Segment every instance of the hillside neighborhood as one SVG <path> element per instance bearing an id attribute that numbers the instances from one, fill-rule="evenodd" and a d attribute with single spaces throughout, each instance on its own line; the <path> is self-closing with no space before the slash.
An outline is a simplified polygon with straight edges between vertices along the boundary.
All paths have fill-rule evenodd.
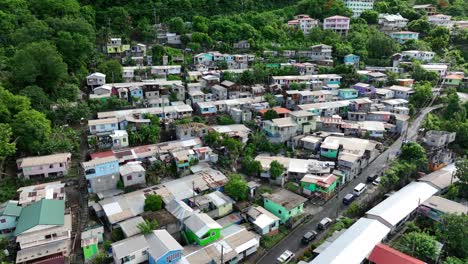
<path id="1" fill-rule="evenodd" d="M 0 263 L 49 264 L 82 263 L 232 264 L 236 263 L 357 264 L 459 264 L 468 263 L 468 17 L 467 1 L 395 0 L 207 1 L 203 0 L 165 1 L 8 0 L 0 4 L 0 201 Z"/>

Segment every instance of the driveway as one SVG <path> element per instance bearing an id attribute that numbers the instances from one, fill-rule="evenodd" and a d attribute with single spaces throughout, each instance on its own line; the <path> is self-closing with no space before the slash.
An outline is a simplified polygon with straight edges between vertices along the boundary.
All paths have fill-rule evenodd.
<path id="1" fill-rule="evenodd" d="M 389 162 L 396 157 L 396 155 L 400 150 L 402 143 L 405 139 L 410 140 L 415 140 L 419 129 L 427 113 L 433 110 L 442 107 L 439 105 L 426 108 L 413 120 L 408 129 L 406 134 L 402 135 L 385 151 L 374 160 L 369 166 L 364 169 L 360 175 L 343 187 L 337 195 L 326 202 L 308 222 L 298 227 L 265 254 L 257 263 L 264 264 L 276 263 L 276 258 L 282 254 L 286 249 L 297 253 L 304 248 L 300 241 L 303 235 L 308 231 L 315 230 L 318 223 L 322 218 L 327 217 L 335 218 L 348 208 L 341 201 L 344 195 L 351 193 L 354 187 L 359 183 L 365 183 L 366 179 L 369 175 L 383 171 Z M 360 198 L 356 201 L 359 202 Z"/>

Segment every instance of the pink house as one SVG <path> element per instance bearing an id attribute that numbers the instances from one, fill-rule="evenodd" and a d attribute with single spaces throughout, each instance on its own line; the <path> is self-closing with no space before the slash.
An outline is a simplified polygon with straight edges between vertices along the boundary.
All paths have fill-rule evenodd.
<path id="1" fill-rule="evenodd" d="M 17 159 L 17 167 L 20 172 L 19 176 L 23 175 L 22 176 L 27 179 L 34 178 L 45 178 L 57 176 L 63 176 L 67 174 L 68 169 L 70 165 L 71 157 L 71 153 L 59 153 L 50 155 L 34 157 L 28 157 L 21 159 Z"/>
<path id="2" fill-rule="evenodd" d="M 334 31 L 339 34 L 346 36 L 348 32 L 350 25 L 350 18 L 342 16 L 333 16 L 324 19 L 323 28 L 325 30 L 329 29 Z"/>

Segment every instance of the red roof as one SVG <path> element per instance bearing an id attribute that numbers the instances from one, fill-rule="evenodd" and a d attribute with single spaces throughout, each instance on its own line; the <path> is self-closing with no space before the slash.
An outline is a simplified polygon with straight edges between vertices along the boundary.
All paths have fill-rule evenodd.
<path id="1" fill-rule="evenodd" d="M 277 113 L 280 114 L 289 114 L 291 111 L 285 108 L 281 107 L 274 107 L 276 108 L 268 109 L 263 109 L 259 110 L 259 112 L 262 116 L 269 110 L 273 110 Z"/>
<path id="2" fill-rule="evenodd" d="M 422 261 L 407 255 L 401 252 L 386 245 L 382 244 L 377 244 L 371 253 L 368 258 L 372 262 L 379 264 L 426 264 Z"/>
<path id="3" fill-rule="evenodd" d="M 106 151 L 102 152 L 98 152 L 90 154 L 91 158 L 91 159 L 102 158 L 113 156 L 114 156 L 114 155 L 113 151 Z"/>

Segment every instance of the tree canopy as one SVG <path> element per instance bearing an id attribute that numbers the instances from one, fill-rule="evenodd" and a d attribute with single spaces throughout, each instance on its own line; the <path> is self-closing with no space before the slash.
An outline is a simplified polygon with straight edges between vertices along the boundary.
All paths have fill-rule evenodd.
<path id="1" fill-rule="evenodd" d="M 224 190 L 226 194 L 232 198 L 237 201 L 242 201 L 247 199 L 248 191 L 249 187 L 248 189 L 247 183 L 240 174 L 231 174 L 227 183 L 224 187 Z"/>

